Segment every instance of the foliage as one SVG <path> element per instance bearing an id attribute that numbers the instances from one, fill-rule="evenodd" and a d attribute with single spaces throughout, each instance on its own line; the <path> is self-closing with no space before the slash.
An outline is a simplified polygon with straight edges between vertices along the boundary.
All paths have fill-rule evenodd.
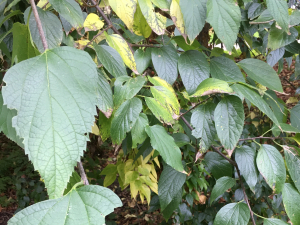
<path id="1" fill-rule="evenodd" d="M 105 224 L 105 217 L 123 204 L 118 196 L 107 188 L 117 180 L 122 190 L 129 187 L 132 199 L 146 200 L 152 211 L 159 209 L 168 224 L 285 224 L 289 221 L 295 225 L 300 224 L 299 204 L 300 158 L 300 102 L 290 109 L 276 94 L 284 91 L 278 75 L 282 70 L 285 59 L 289 67 L 295 60 L 295 68 L 291 81 L 300 80 L 299 40 L 300 20 L 299 2 L 280 0 L 103 0 L 99 3 L 94 0 L 85 1 L 65 0 L 40 0 L 36 6 L 34 0 L 0 0 L 0 44 L 3 80 L 1 85 L 0 102 L 0 131 L 24 149 L 35 169 L 41 176 L 50 199 L 32 205 L 16 214 L 7 224 L 31 224 L 33 215 L 37 223 L 50 224 Z M 81 161 L 92 133 L 100 138 L 103 146 L 115 146 L 116 162 L 108 165 L 98 175 L 89 170 L 87 178 Z M 88 157 L 89 163 L 97 166 L 97 160 Z M 80 176 L 73 170 L 77 163 Z M 277 72 L 272 68 L 277 62 L 279 67 Z M 101 176 L 105 176 L 102 187 L 96 184 L 102 184 Z M 44 197 L 34 198 L 40 202 Z M 19 201 L 20 208 L 26 206 Z M 7 158 L 5 165 L 12 159 Z M 300 93 L 297 86 L 296 94 Z"/>

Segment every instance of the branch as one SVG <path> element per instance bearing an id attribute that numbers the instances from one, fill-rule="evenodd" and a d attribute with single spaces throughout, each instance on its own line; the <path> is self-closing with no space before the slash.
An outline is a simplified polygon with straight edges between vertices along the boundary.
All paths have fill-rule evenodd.
<path id="1" fill-rule="evenodd" d="M 44 34 L 42 26 L 37 10 L 36 6 L 34 2 L 34 0 L 30 0 L 30 2 L 32 9 L 33 12 L 35 17 L 35 21 L 36 21 L 39 32 L 39 34 L 41 38 L 44 49 L 45 50 L 49 49 L 48 48 L 48 45 Z"/>
<path id="2" fill-rule="evenodd" d="M 273 18 L 272 20 L 261 22 L 255 22 L 253 21 L 248 23 L 251 24 L 264 24 L 269 23 L 275 20 Z"/>
<path id="3" fill-rule="evenodd" d="M 77 167 L 78 167 L 80 173 L 81 179 L 84 183 L 84 185 L 89 185 L 89 183 L 85 172 L 81 161 L 77 163 Z"/>
<path id="4" fill-rule="evenodd" d="M 95 6 L 97 10 L 106 22 L 108 25 L 109 26 L 111 25 L 112 26 L 111 29 L 116 33 L 120 35 L 123 39 L 124 40 L 125 40 L 129 47 L 132 53 L 134 54 L 134 52 L 132 48 L 130 43 L 128 43 L 128 42 L 121 34 L 113 25 L 112 23 L 105 14 L 102 10 L 97 4 L 95 0 L 89 0 L 91 1 L 93 5 L 97 5 Z M 30 0 L 32 1 L 34 0 Z"/>
<path id="5" fill-rule="evenodd" d="M 131 44 L 132 47 L 148 47 L 161 48 L 162 46 L 153 45 L 143 44 Z"/>
<path id="6" fill-rule="evenodd" d="M 99 33 L 92 38 L 90 42 L 86 43 L 88 44 L 84 46 L 83 49 L 83 50 L 95 40 L 96 38 L 104 33 L 104 31 L 106 31 L 112 27 L 112 25 L 109 25 L 108 27 L 104 29 Z"/>
<path id="7" fill-rule="evenodd" d="M 239 139 L 239 141 L 253 140 L 258 139 L 268 139 L 273 140 L 277 139 L 284 140 L 284 138 L 282 137 L 263 137 L 260 136 L 260 137 L 247 138 L 243 139 Z"/>
<path id="8" fill-rule="evenodd" d="M 185 112 L 180 115 L 180 117 L 184 116 L 184 115 L 194 109 L 199 105 L 204 103 L 209 100 L 209 99 L 213 97 L 213 95 L 208 98 L 200 102 L 199 102 L 196 104 L 191 108 Z"/>
<path id="9" fill-rule="evenodd" d="M 191 126 L 187 120 L 182 116 L 183 117 L 180 117 L 183 121 L 188 127 L 190 130 L 193 130 L 192 126 Z"/>

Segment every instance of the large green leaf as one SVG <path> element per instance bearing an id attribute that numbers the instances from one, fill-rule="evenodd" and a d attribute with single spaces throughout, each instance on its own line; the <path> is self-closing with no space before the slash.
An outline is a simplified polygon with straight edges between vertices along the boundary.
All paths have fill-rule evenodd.
<path id="1" fill-rule="evenodd" d="M 100 224 L 105 224 L 105 216 L 114 211 L 114 208 L 121 207 L 122 203 L 119 197 L 112 191 L 110 189 L 94 185 L 89 185 L 80 188 L 71 190 L 68 194 L 60 198 L 37 203 L 17 213 L 13 218 L 9 220 L 8 225 L 28 225 L 35 224 L 52 225 L 54 224 L 65 225 Z"/>
<path id="2" fill-rule="evenodd" d="M 148 126 L 145 128 L 146 132 L 150 138 L 152 147 L 158 151 L 162 157 L 165 162 L 176 170 L 183 173 L 184 171 L 181 160 L 181 152 L 179 148 L 176 144 L 173 138 L 165 131 L 164 127 L 163 127 L 159 125 L 155 125 L 153 126 Z"/>
<path id="3" fill-rule="evenodd" d="M 15 61 L 17 63 L 30 58 L 38 55 L 39 53 L 32 45 L 32 43 L 30 39 L 30 36 L 29 27 L 26 25 L 18 23 L 14 23 L 13 26 L 13 43 L 12 62 L 12 66 Z"/>
<path id="4" fill-rule="evenodd" d="M 130 131 L 134 125 L 142 109 L 142 103 L 140 99 L 135 97 L 125 101 L 118 109 L 115 113 L 112 121 L 111 128 L 111 136 L 113 143 L 120 144 L 126 136 L 126 133 Z"/>
<path id="5" fill-rule="evenodd" d="M 150 124 L 149 123 L 147 116 L 143 113 L 140 113 L 138 118 L 131 130 L 132 142 L 132 148 L 136 148 L 138 143 L 141 144 L 144 142 L 147 137 L 147 133 L 145 131 L 145 127 Z"/>
<path id="6" fill-rule="evenodd" d="M 172 201 L 176 197 L 177 193 L 181 190 L 183 185 L 185 182 L 186 178 L 186 174 L 181 173 L 171 167 L 167 165 L 166 165 L 159 179 L 158 188 L 158 194 L 161 208 L 162 212 Z"/>
<path id="7" fill-rule="evenodd" d="M 232 188 L 236 183 L 235 179 L 230 177 L 224 176 L 226 177 L 222 177 L 217 180 L 215 185 L 212 190 L 210 198 L 210 204 L 212 204 L 215 199 L 219 196 L 223 194 L 224 192 L 230 188 Z"/>
<path id="8" fill-rule="evenodd" d="M 291 124 L 292 126 L 298 128 L 296 129 L 300 130 L 300 102 L 290 110 L 290 116 Z"/>
<path id="9" fill-rule="evenodd" d="M 232 166 L 228 161 L 218 154 L 214 152 L 208 152 L 205 156 L 205 158 L 204 158 L 207 165 L 212 174 L 213 174 L 214 178 L 218 179 L 224 176 L 232 177 L 232 174 L 233 170 Z"/>
<path id="10" fill-rule="evenodd" d="M 299 225 L 300 223 L 300 204 L 299 206 L 300 199 L 300 195 L 298 191 L 291 185 L 293 184 L 285 183 L 283 187 L 282 193 L 283 203 L 287 214 L 293 225 Z"/>
<path id="11" fill-rule="evenodd" d="M 153 48 L 151 52 L 152 59 L 153 65 L 159 77 L 160 77 L 172 85 L 176 80 L 178 75 L 177 66 L 177 62 L 179 57 L 176 50 L 174 47 L 175 46 L 167 45 L 160 48 Z"/>
<path id="12" fill-rule="evenodd" d="M 203 53 L 200 52 L 196 50 L 190 50 L 185 52 L 180 56 L 180 57 L 178 61 L 178 69 L 182 80 L 188 94 L 190 94 L 194 93 L 201 82 L 210 77 L 210 68 L 208 63 Z"/>
<path id="13" fill-rule="evenodd" d="M 283 158 L 277 149 L 271 145 L 263 144 L 261 146 L 256 159 L 257 166 L 260 172 L 265 179 L 269 186 L 277 193 L 281 192 L 286 178 L 286 171 L 284 162 Z"/>
<path id="14" fill-rule="evenodd" d="M 225 149 L 234 149 L 242 133 L 244 125 L 244 120 L 245 118 L 244 113 L 244 109 L 243 104 L 239 97 L 235 96 L 226 96 L 219 102 L 216 108 L 214 113 L 214 117 L 216 125 L 216 130 L 219 138 Z"/>
<path id="15" fill-rule="evenodd" d="M 261 84 L 273 90 L 275 90 L 279 92 L 283 92 L 281 82 L 276 72 L 271 66 L 261 60 L 249 58 L 243 60 L 238 63 L 243 69 L 246 72 L 249 77 Z"/>
<path id="16" fill-rule="evenodd" d="M 112 90 L 103 73 L 101 70 L 98 70 L 99 84 L 98 88 L 97 103 L 98 108 L 102 111 L 104 115 L 108 118 L 111 116 L 113 109 L 114 105 L 113 104 L 113 99 Z"/>
<path id="17" fill-rule="evenodd" d="M 244 145 L 244 146 L 235 149 L 235 159 L 237 163 L 242 176 L 243 176 L 248 185 L 253 192 L 255 192 L 255 185 L 257 184 L 258 178 L 258 172 L 256 166 L 256 150 L 248 146 Z"/>
<path id="18" fill-rule="evenodd" d="M 198 139 L 199 138 L 201 138 L 200 142 L 200 146 L 201 150 L 206 150 L 210 147 L 214 140 L 214 138 L 216 134 L 216 130 L 213 122 L 213 118 L 214 112 L 216 105 L 210 102 L 203 105 L 198 106 L 193 112 L 192 114 L 191 121 L 191 125 L 195 128 L 192 132 L 193 136 L 194 136 Z"/>
<path id="19" fill-rule="evenodd" d="M 3 132 L 6 136 L 7 137 L 18 144 L 20 147 L 24 148 L 24 146 L 22 142 L 22 139 L 18 136 L 17 136 L 15 128 L 12 125 L 12 118 L 16 116 L 17 115 L 17 111 L 13 109 L 8 109 L 7 106 L 3 105 L 3 100 L 1 92 L 0 93 L 0 132 Z"/>
<path id="20" fill-rule="evenodd" d="M 284 31 L 288 31 L 289 29 L 289 20 L 288 5 L 286 1 L 284 0 L 266 0 L 268 10 L 279 25 Z"/>
<path id="21" fill-rule="evenodd" d="M 155 99 L 154 98 L 146 97 L 145 96 L 145 100 L 147 105 L 151 111 L 155 116 L 157 119 L 163 123 L 169 124 L 170 125 L 174 123 L 174 118 L 173 120 L 172 114 L 167 108 L 166 106 L 161 105 L 161 103 Z"/>
<path id="22" fill-rule="evenodd" d="M 241 15 L 240 8 L 236 5 L 234 1 L 230 0 L 207 0 L 207 22 L 211 24 L 219 39 L 224 43 L 227 50 L 230 51 L 232 50 L 233 46 L 236 41 L 239 30 L 241 19 Z"/>
<path id="23" fill-rule="evenodd" d="M 300 160 L 299 153 L 300 149 L 296 147 L 291 147 L 285 146 L 284 149 L 285 158 L 288 171 L 298 191 L 300 191 Z"/>
<path id="24" fill-rule="evenodd" d="M 279 125 L 279 123 L 273 112 L 269 106 L 261 97 L 257 92 L 250 88 L 245 85 L 239 84 L 235 84 L 231 86 L 233 90 L 240 93 L 253 104 L 256 106 L 264 113 L 277 125 Z"/>
<path id="25" fill-rule="evenodd" d="M 0 0 L 0 14 L 2 15 L 4 10 L 7 3 L 7 0 Z"/>
<path id="26" fill-rule="evenodd" d="M 72 0 L 49 0 L 49 2 L 56 11 L 61 15 L 75 28 L 82 27 L 84 22 L 82 12 L 80 6 L 76 1 Z"/>
<path id="27" fill-rule="evenodd" d="M 137 49 L 135 52 L 134 56 L 136 63 L 137 67 L 137 71 L 141 74 L 145 71 L 150 64 L 151 62 L 151 50 L 152 49 L 148 48 L 144 51 L 140 49 Z"/>
<path id="28" fill-rule="evenodd" d="M 289 28 L 290 32 L 290 34 L 286 33 L 284 30 L 276 28 L 273 25 L 269 32 L 268 39 L 268 48 L 270 48 L 273 50 L 283 47 L 295 41 L 298 35 L 298 31 L 293 27 Z"/>
<path id="29" fill-rule="evenodd" d="M 207 78 L 207 79 L 200 83 L 195 92 L 191 97 L 198 97 L 212 94 L 221 93 L 233 93 L 233 91 L 231 87 L 229 87 L 228 83 L 224 81 L 213 78 Z"/>
<path id="30" fill-rule="evenodd" d="M 183 190 L 181 189 L 180 189 L 173 198 L 173 199 L 170 203 L 165 209 L 166 210 L 162 211 L 163 216 L 165 220 L 167 220 L 171 217 L 174 212 L 174 210 L 176 210 L 181 202 L 182 202 L 182 194 Z"/>
<path id="31" fill-rule="evenodd" d="M 38 14 L 42 25 L 46 40 L 50 49 L 59 46 L 62 40 L 63 36 L 62 26 L 60 21 L 55 14 L 52 13 L 48 11 L 45 11 L 37 7 Z M 29 26 L 33 42 L 34 42 L 40 52 L 44 52 L 44 49 L 35 18 L 33 13 L 30 14 L 29 22 Z M 29 6 L 24 13 L 24 20 L 27 21 L 29 10 L 30 12 L 30 8 Z"/>
<path id="32" fill-rule="evenodd" d="M 133 98 L 140 90 L 143 86 L 146 80 L 145 79 L 143 76 L 138 76 L 134 78 L 127 76 L 123 76 L 117 78 L 114 84 L 115 88 L 114 89 L 114 103 L 115 107 L 119 107 L 123 102 L 125 100 L 127 100 Z"/>
<path id="33" fill-rule="evenodd" d="M 115 77 L 126 76 L 127 74 L 125 66 L 123 61 L 120 55 L 116 50 L 109 46 L 104 45 L 100 45 L 94 44 L 93 46 L 100 61 L 103 65 L 108 71 L 111 74 Z"/>
<path id="34" fill-rule="evenodd" d="M 267 218 L 269 219 L 264 219 L 264 220 L 263 224 L 266 225 L 289 225 L 289 224 L 281 220 L 272 218 Z"/>
<path id="35" fill-rule="evenodd" d="M 211 76 L 214 78 L 226 81 L 232 82 L 236 81 L 245 82 L 243 75 L 238 67 L 233 60 L 223 56 L 218 56 L 220 57 L 215 57 L 210 60 L 210 64 Z"/>
<path id="36" fill-rule="evenodd" d="M 205 23 L 206 17 L 206 10 L 207 12 L 206 6 L 207 0 L 180 0 L 179 4 L 182 12 L 186 30 L 186 34 L 188 35 L 190 41 L 193 42 L 194 40 L 199 34 L 203 28 Z"/>
<path id="37" fill-rule="evenodd" d="M 4 80 L 6 84 L 2 91 L 4 102 L 9 108 L 18 110 L 18 114 L 13 120 L 13 125 L 16 129 L 17 133 L 24 141 L 25 152 L 33 163 L 36 170 L 38 170 L 44 180 L 50 198 L 60 197 L 64 190 L 77 162 L 83 154 L 86 149 L 86 142 L 88 139 L 85 134 L 90 132 L 95 120 L 97 97 L 99 79 L 97 73 L 95 64 L 86 52 L 69 47 L 63 47 L 45 51 L 42 55 L 20 62 L 7 71 Z"/>
<path id="38" fill-rule="evenodd" d="M 226 224 L 235 225 L 247 225 L 249 221 L 250 217 L 250 211 L 246 203 L 230 203 L 221 208 L 217 214 L 214 223 L 214 225 L 222 225 Z"/>
<path id="39" fill-rule="evenodd" d="M 300 11 L 298 10 L 294 10 L 290 16 L 289 19 L 289 25 L 292 26 L 298 25 L 300 22 Z"/>
<path id="40" fill-rule="evenodd" d="M 155 11 L 153 6 L 151 0 L 138 0 L 139 5 L 142 12 L 147 22 L 154 32 L 158 35 L 163 35 L 165 31 L 167 18 L 156 12 Z"/>

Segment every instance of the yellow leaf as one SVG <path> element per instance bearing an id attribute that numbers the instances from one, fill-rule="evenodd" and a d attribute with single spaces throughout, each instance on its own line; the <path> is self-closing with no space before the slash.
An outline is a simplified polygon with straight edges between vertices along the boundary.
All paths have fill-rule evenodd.
<path id="1" fill-rule="evenodd" d="M 146 167 L 145 168 L 143 164 L 143 166 L 141 165 L 139 166 L 138 167 L 138 172 L 143 175 L 146 176 L 147 176 L 151 173 L 150 172 Z"/>
<path id="2" fill-rule="evenodd" d="M 133 162 L 135 162 L 131 159 L 128 159 L 125 164 L 125 167 L 124 170 L 126 174 L 129 170 L 130 171 L 134 169 L 134 165 Z"/>
<path id="3" fill-rule="evenodd" d="M 186 37 L 187 38 L 185 27 L 185 25 L 182 12 L 181 11 L 179 4 L 180 0 L 172 0 L 172 2 L 170 8 L 170 15 L 172 19 L 172 20 L 179 31 L 184 38 L 187 43 Z"/>
<path id="4" fill-rule="evenodd" d="M 140 174 L 136 171 L 129 171 L 125 173 L 125 180 L 124 184 L 128 184 L 132 182 L 133 182 L 138 179 L 139 175 Z"/>
<path id="5" fill-rule="evenodd" d="M 128 29 L 132 31 L 133 29 L 134 15 L 136 10 L 137 0 L 109 0 L 109 3 L 114 12 L 115 12 L 120 19 L 124 22 Z"/>
<path id="6" fill-rule="evenodd" d="M 155 179 L 156 178 L 157 180 L 157 175 L 154 164 L 151 164 L 151 172 Z M 157 158 L 157 157 L 156 156 L 156 158 Z"/>
<path id="7" fill-rule="evenodd" d="M 155 33 L 159 35 L 163 35 L 165 33 L 166 25 L 167 18 L 158 13 L 156 13 L 152 3 L 151 0 L 138 0 L 140 7 L 141 11 L 149 25 Z"/>
<path id="8" fill-rule="evenodd" d="M 212 78 L 208 78 L 206 79 L 200 83 L 199 87 L 198 85 L 196 92 L 190 97 L 198 97 L 212 94 L 217 93 L 233 93 L 234 91 L 229 86 L 227 82 L 218 79 Z"/>
<path id="9" fill-rule="evenodd" d="M 154 157 L 154 160 L 158 167 L 160 168 L 160 164 L 157 156 L 155 159 Z"/>
<path id="10" fill-rule="evenodd" d="M 140 180 L 136 180 L 136 181 L 130 183 L 130 185 L 131 197 L 135 199 L 138 193 L 139 188 L 143 185 L 142 184 Z"/>
<path id="11" fill-rule="evenodd" d="M 140 191 L 140 197 L 142 204 L 144 201 L 144 196 Z"/>
<path id="12" fill-rule="evenodd" d="M 296 102 L 298 102 L 298 98 L 296 97 L 291 97 L 287 100 L 286 104 L 298 103 Z"/>
<path id="13" fill-rule="evenodd" d="M 81 49 L 85 46 L 91 41 L 85 39 L 81 40 L 79 40 L 74 42 L 78 44 L 78 48 Z M 88 46 L 93 46 L 91 44 Z"/>
<path id="14" fill-rule="evenodd" d="M 47 1 L 49 0 L 40 0 L 37 5 L 40 9 L 41 8 L 48 2 L 48 3 L 44 9 L 43 10 L 49 9 L 48 8 L 52 5 Z"/>
<path id="15" fill-rule="evenodd" d="M 149 206 L 151 199 L 151 192 L 149 187 L 144 184 L 143 184 L 141 188 L 139 189 L 140 193 L 146 197 L 148 204 Z"/>
<path id="16" fill-rule="evenodd" d="M 85 31 L 93 31 L 100 30 L 104 25 L 104 24 L 101 20 L 99 16 L 93 13 L 90 13 L 86 18 L 83 25 L 85 29 Z"/>
<path id="17" fill-rule="evenodd" d="M 300 144 L 300 134 L 298 134 L 300 133 L 296 134 L 293 138 L 298 144 L 299 146 Z"/>
<path id="18" fill-rule="evenodd" d="M 108 44 L 118 52 L 122 58 L 126 66 L 128 66 L 134 73 L 139 74 L 136 68 L 136 63 L 133 55 L 127 43 L 126 42 L 120 35 L 116 34 L 108 35 L 105 31 L 105 34 Z"/>
<path id="19" fill-rule="evenodd" d="M 103 40 L 106 39 L 105 35 L 103 32 L 101 35 L 97 36 L 94 40 L 97 44 Z M 98 34 L 103 31 L 99 30 Z"/>
<path id="20" fill-rule="evenodd" d="M 153 182 L 157 182 L 157 180 L 150 172 L 149 177 Z"/>
<path id="21" fill-rule="evenodd" d="M 94 125 L 92 127 L 92 133 L 98 136 L 100 135 L 100 132 L 98 127 L 96 123 L 94 123 Z"/>
<path id="22" fill-rule="evenodd" d="M 101 0 L 100 5 L 99 3 L 99 7 L 103 8 L 107 6 L 109 6 L 109 1 L 107 0 Z"/>
<path id="23" fill-rule="evenodd" d="M 168 89 L 169 90 L 175 95 L 175 92 L 171 85 L 163 79 L 159 77 L 152 77 L 148 76 L 149 81 L 154 85 L 157 86 L 162 86 Z"/>
<path id="24" fill-rule="evenodd" d="M 145 176 L 140 176 L 140 178 L 139 178 L 142 183 L 144 183 L 150 187 L 152 191 L 158 194 L 158 187 L 157 182 L 152 182 L 154 181 L 150 180 L 150 178 Z"/>
<path id="25" fill-rule="evenodd" d="M 133 30 L 136 35 L 143 36 L 146 38 L 147 38 L 151 35 L 152 31 L 151 27 L 148 24 L 145 18 L 142 13 L 140 8 L 138 4 L 134 16 Z"/>

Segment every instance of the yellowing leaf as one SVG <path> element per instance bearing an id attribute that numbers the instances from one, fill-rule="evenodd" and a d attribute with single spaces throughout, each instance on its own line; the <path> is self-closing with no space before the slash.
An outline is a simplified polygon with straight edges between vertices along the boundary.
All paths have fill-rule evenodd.
<path id="1" fill-rule="evenodd" d="M 180 0 L 172 0 L 172 2 L 170 8 L 170 15 L 172 19 L 172 20 L 177 28 L 184 38 L 186 40 L 187 35 L 186 34 L 185 25 L 182 12 L 181 11 L 179 4 Z"/>
<path id="2" fill-rule="evenodd" d="M 138 193 L 138 192 L 142 185 L 142 182 L 139 180 L 135 180 L 134 182 L 130 183 L 130 185 L 131 197 L 135 199 Z"/>
<path id="3" fill-rule="evenodd" d="M 74 42 L 78 44 L 78 48 L 81 49 L 85 46 L 91 41 L 87 40 L 83 39 L 85 40 L 79 40 Z M 93 46 L 91 44 L 88 46 Z"/>
<path id="4" fill-rule="evenodd" d="M 159 77 L 152 77 L 148 76 L 149 81 L 154 85 L 157 86 L 162 86 L 166 88 L 175 94 L 175 92 L 171 85 L 163 79 Z"/>
<path id="5" fill-rule="evenodd" d="M 83 25 L 85 29 L 85 31 L 92 31 L 90 30 L 94 31 L 99 30 L 104 26 L 104 24 L 101 20 L 99 16 L 93 13 L 90 13 L 86 18 Z"/>
<path id="6" fill-rule="evenodd" d="M 155 156 L 154 160 L 158 167 L 160 168 L 160 164 L 157 156 L 156 158 Z"/>
<path id="7" fill-rule="evenodd" d="M 94 123 L 94 125 L 92 127 L 92 133 L 98 136 L 100 135 L 100 132 L 98 127 L 96 123 Z"/>
<path id="8" fill-rule="evenodd" d="M 128 29 L 132 31 L 133 29 L 134 15 L 136 10 L 137 0 L 109 0 L 109 3 L 111 7 L 120 19 L 124 22 Z"/>
<path id="9" fill-rule="evenodd" d="M 125 184 L 128 184 L 135 181 L 139 177 L 139 173 L 136 171 L 130 171 L 126 173 L 125 174 Z"/>
<path id="10" fill-rule="evenodd" d="M 134 16 L 133 30 L 136 35 L 143 36 L 146 38 L 147 38 L 151 35 L 152 31 L 151 27 L 148 24 L 145 18 L 142 13 L 140 8 L 138 4 Z"/>
<path id="11" fill-rule="evenodd" d="M 136 68 L 136 63 L 133 55 L 127 43 L 126 42 L 120 35 L 116 34 L 108 35 L 105 31 L 105 34 L 108 44 L 117 51 L 120 55 L 126 66 L 128 66 L 134 73 L 139 74 Z"/>
<path id="12" fill-rule="evenodd" d="M 296 97 L 291 97 L 287 100 L 286 104 L 298 103 L 296 102 L 298 102 L 298 98 Z"/>
<path id="13" fill-rule="evenodd" d="M 48 2 L 48 3 L 44 9 L 43 10 L 49 9 L 48 8 L 52 5 L 47 1 L 49 0 L 40 0 L 37 5 L 40 9 L 41 8 Z"/>
<path id="14" fill-rule="evenodd" d="M 227 82 L 217 79 L 212 78 L 208 78 L 201 82 L 196 91 L 191 97 L 198 97 L 212 94 L 217 93 L 233 93 L 234 91 L 229 86 Z"/>
<path id="15" fill-rule="evenodd" d="M 127 172 L 133 170 L 134 168 L 133 160 L 132 159 L 128 159 L 125 164 L 125 167 L 124 170 L 126 174 Z"/>
<path id="16" fill-rule="evenodd" d="M 103 8 L 107 6 L 109 6 L 109 1 L 107 0 L 101 0 L 100 5 L 99 3 L 99 7 Z"/>
<path id="17" fill-rule="evenodd" d="M 158 187 L 157 182 L 155 182 L 151 181 L 149 177 L 145 176 L 140 176 L 140 178 L 139 178 L 141 182 L 149 186 L 154 192 L 158 194 Z"/>
<path id="18" fill-rule="evenodd" d="M 153 176 L 157 179 L 157 175 L 154 164 L 151 164 L 151 172 Z M 156 156 L 156 158 L 157 158 L 157 157 Z"/>
<path id="19" fill-rule="evenodd" d="M 143 194 L 146 198 L 149 206 L 151 199 L 151 192 L 149 187 L 144 184 L 142 184 L 141 188 L 139 190 L 142 194 L 142 196 Z"/>
<path id="20" fill-rule="evenodd" d="M 141 11 L 149 25 L 156 34 L 161 35 L 165 33 L 166 25 L 167 18 L 158 13 L 156 13 L 151 1 L 152 0 L 138 0 L 138 2 L 140 6 Z"/>

